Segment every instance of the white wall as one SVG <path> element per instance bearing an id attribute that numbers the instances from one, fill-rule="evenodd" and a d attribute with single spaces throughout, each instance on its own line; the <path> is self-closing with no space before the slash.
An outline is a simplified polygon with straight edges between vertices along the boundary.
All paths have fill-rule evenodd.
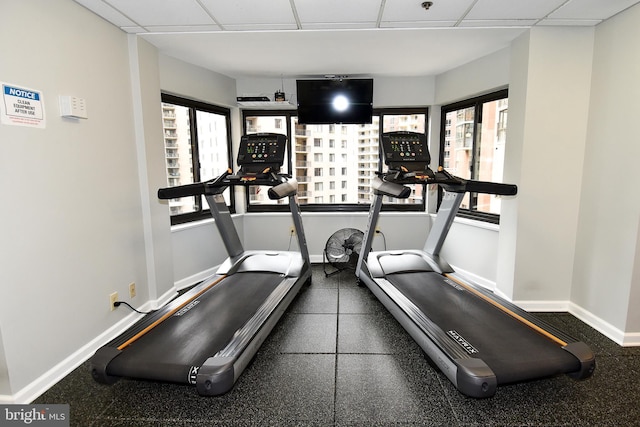
<path id="1" fill-rule="evenodd" d="M 28 17 L 32 24 L 26 32 L 23 19 L 5 19 L 0 28 L 0 80 L 43 91 L 46 114 L 46 129 L 0 125 L 0 191 L 5 201 L 12 201 L 0 212 L 3 234 L 0 249 L 0 325 L 6 369 L 0 369 L 0 401 L 27 401 L 85 357 L 84 348 L 125 316 L 127 311 L 109 312 L 109 293 L 116 291 L 127 300 L 129 282 L 136 282 L 140 291 L 137 301 L 147 301 L 148 274 L 136 143 L 127 35 L 73 2 L 43 1 L 2 2 L 2 16 Z M 85 99 L 89 118 L 85 120 L 64 119 L 59 116 L 58 95 L 74 95 Z"/>
<path id="2" fill-rule="evenodd" d="M 374 108 L 389 107 L 400 107 L 427 106 L 432 104 L 435 96 L 435 78 L 431 76 L 396 78 L 392 77 L 374 77 L 374 89 L 373 104 Z M 296 86 L 296 79 L 256 78 L 238 78 L 237 83 L 237 92 L 239 96 L 267 96 L 273 101 L 275 91 L 283 88 L 287 99 L 294 107 L 297 103 Z"/>
<path id="3" fill-rule="evenodd" d="M 2 339 L 1 328 L 0 329 L 0 396 L 8 396 L 12 394 L 10 381 L 9 378 L 9 372 L 6 360 L 4 346 L 4 340 Z"/>
<path id="4" fill-rule="evenodd" d="M 431 145 L 432 167 L 437 166 L 437 156 L 440 139 L 440 108 L 444 105 L 475 96 L 492 92 L 506 87 L 509 83 L 510 49 L 506 48 L 437 76 L 435 88 L 435 105 L 431 108 L 438 111 L 436 122 L 430 123 L 433 128 Z M 456 219 L 443 246 L 441 256 L 458 271 L 464 273 L 467 277 L 488 288 L 495 288 L 497 270 L 499 227 L 475 221 Z M 437 196 L 434 192 L 432 200 Z"/>
<path id="5" fill-rule="evenodd" d="M 373 250 L 383 250 L 386 242 L 386 249 L 422 249 L 430 224 L 429 216 L 425 213 L 409 213 L 383 212 L 379 219 L 378 225 L 384 236 L 376 235 L 372 246 Z M 302 216 L 307 244 L 312 262 L 321 263 L 325 245 L 329 237 L 335 232 L 343 228 L 353 228 L 365 231 L 368 218 L 368 212 L 332 213 L 326 212 L 303 212 Z M 256 213 L 244 215 L 244 235 L 245 249 L 266 249 L 287 250 L 290 246 L 294 251 L 297 247 L 295 236 L 289 247 L 289 228 L 293 223 L 289 214 Z"/>
<path id="6" fill-rule="evenodd" d="M 174 280 L 178 289 L 190 286 L 202 280 L 215 272 L 214 268 L 223 262 L 227 256 L 224 246 L 216 227 L 213 219 L 174 226 L 172 232 L 171 248 L 173 252 L 172 263 L 174 270 Z M 241 238 L 243 234 L 243 217 L 234 215 L 234 223 Z"/>
<path id="7" fill-rule="evenodd" d="M 436 77 L 435 98 L 435 103 L 439 106 L 470 98 L 506 87 L 509 83 L 510 73 L 510 48 L 505 48 L 494 53 L 470 62 L 457 68 L 441 74 Z"/>
<path id="8" fill-rule="evenodd" d="M 174 291 L 173 284 L 216 265 L 224 256 L 220 248 L 202 249 L 215 240 L 215 229 L 206 222 L 169 234 L 168 207 L 154 198 L 156 189 L 164 185 L 159 89 L 231 107 L 236 140 L 240 129 L 238 110 L 235 106 L 235 80 L 159 55 L 151 45 L 127 35 L 75 3 L 35 0 L 27 2 L 3 2 L 3 16 L 29 16 L 36 24 L 25 33 L 22 20 L 5 20 L 0 28 L 0 80 L 43 92 L 47 121 L 45 129 L 0 125 L 0 190 L 10 207 L 0 211 L 0 221 L 5 225 L 0 250 L 0 402 L 27 402 L 92 354 L 93 350 L 133 319 L 125 311 L 108 309 L 108 295 L 115 290 L 127 299 L 128 283 L 136 282 L 139 291 L 133 305 L 151 304 Z M 518 39 L 510 48 L 439 77 L 427 77 L 402 84 L 392 79 L 377 79 L 379 107 L 447 102 L 503 84 L 502 66 L 508 56 L 511 113 L 505 179 L 521 186 L 519 196 L 505 202 L 498 246 L 498 288 L 520 300 L 571 301 L 572 305 L 626 344 L 639 335 L 640 284 L 639 235 L 640 198 L 633 189 L 635 162 L 640 156 L 637 140 L 627 124 L 634 122 L 640 86 L 639 34 L 640 6 L 633 7 L 593 30 L 589 29 L 539 28 Z M 421 227 L 427 214 L 398 215 L 385 212 L 380 223 L 390 248 L 421 247 L 427 229 Z M 366 215 L 303 214 L 313 255 L 320 255 L 327 237 L 340 226 L 364 227 Z M 235 218 L 248 248 L 267 247 L 270 239 L 282 247 L 289 239 L 276 231 L 261 235 L 261 223 L 287 232 L 291 220 L 285 216 L 248 216 Z M 72 95 L 87 99 L 88 121 L 59 118 L 57 96 Z M 459 253 L 452 245 L 462 245 L 470 237 L 457 225 L 444 250 Z M 495 232 L 490 236 L 476 236 L 486 259 L 493 259 Z M 576 154 L 573 164 L 549 165 L 550 153 Z M 483 258 L 476 258 L 468 269 L 481 271 Z M 558 116 L 575 126 L 557 126 Z M 481 274 L 491 275 L 494 268 L 488 266 Z M 548 271 L 558 279 L 547 282 Z M 202 253 L 200 260 L 187 258 Z"/>
<path id="9" fill-rule="evenodd" d="M 640 318 L 638 312 L 640 305 L 640 283 L 638 275 L 638 254 L 639 250 L 638 231 L 640 215 L 640 193 L 636 188 L 640 144 L 634 128 L 638 118 L 638 100 L 640 96 L 640 26 L 640 4 L 596 27 L 591 98 L 584 164 L 583 183 L 577 225 L 576 250 L 571 297 L 574 302 L 585 310 L 608 322 L 620 341 L 640 342 Z M 635 333 L 635 336 L 625 336 L 622 332 Z"/>
<path id="10" fill-rule="evenodd" d="M 500 291 L 516 300 L 561 302 L 570 300 L 573 263 L 589 102 L 594 28 L 536 27 L 512 46 L 513 60 L 527 62 L 512 64 L 510 92 L 510 119 L 505 160 L 505 179 L 519 185 L 518 196 L 508 202 L 501 217 L 503 239 L 499 242 L 512 250 L 507 256 L 514 269 L 512 277 L 502 277 L 498 284 Z"/>
<path id="11" fill-rule="evenodd" d="M 170 224 L 168 203 L 157 200 L 157 189 L 166 185 L 165 146 L 158 142 L 163 141 L 162 120 L 159 107 L 161 100 L 159 87 L 160 83 L 157 49 L 148 43 L 134 35 L 128 35 L 130 64 L 133 99 L 133 114 L 135 130 L 135 141 L 138 163 L 138 172 L 143 223 L 144 242 L 148 280 L 146 289 L 142 289 L 141 299 L 153 301 L 155 306 L 175 292 L 173 277 L 173 271 Z"/>
<path id="12" fill-rule="evenodd" d="M 503 181 L 511 183 L 519 183 L 521 175 L 522 143 L 512 143 L 512 141 L 523 141 L 524 137 L 527 82 L 529 71 L 528 62 L 530 33 L 527 32 L 512 42 L 510 52 L 510 75 L 519 77 L 510 80 L 509 90 L 510 92 L 508 126 L 507 136 L 508 140 L 505 150 L 505 157 L 503 173 Z M 513 299 L 513 285 L 515 272 L 516 240 L 518 225 L 518 206 L 519 196 L 503 199 L 501 203 L 501 218 L 499 242 L 500 251 L 497 255 L 496 289 L 509 299 Z M 517 97 L 512 94 L 523 94 Z"/>
<path id="13" fill-rule="evenodd" d="M 161 87 L 162 91 L 185 97 L 192 99 L 232 108 L 237 108 L 236 95 L 236 83 L 235 79 L 184 62 L 160 53 L 159 60 Z"/>

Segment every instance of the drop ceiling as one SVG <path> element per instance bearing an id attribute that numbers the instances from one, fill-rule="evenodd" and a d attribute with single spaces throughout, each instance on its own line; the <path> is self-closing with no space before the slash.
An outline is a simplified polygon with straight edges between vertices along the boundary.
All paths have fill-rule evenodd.
<path id="1" fill-rule="evenodd" d="M 504 48 L 514 39 L 532 27 L 549 26 L 593 26 L 640 2 L 640 0 L 435 0 L 428 10 L 422 7 L 423 0 L 74 0 L 126 32 L 136 34 L 157 47 L 162 53 L 234 78 L 253 77 L 305 77 L 331 74 L 353 76 L 408 76 L 435 75 Z"/>

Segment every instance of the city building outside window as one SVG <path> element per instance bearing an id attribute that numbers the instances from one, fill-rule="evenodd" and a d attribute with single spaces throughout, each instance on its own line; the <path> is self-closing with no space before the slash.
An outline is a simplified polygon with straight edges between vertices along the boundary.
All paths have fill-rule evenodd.
<path id="1" fill-rule="evenodd" d="M 496 182 L 502 182 L 507 128 L 508 100 L 508 90 L 502 90 L 497 92 L 442 107 L 442 123 L 440 147 L 441 158 L 440 163 L 451 174 L 466 179 Z M 474 193 L 467 193 L 461 205 L 458 215 L 495 223 L 499 223 L 500 205 L 500 197 L 491 195 Z"/>
<path id="2" fill-rule="evenodd" d="M 162 93 L 161 103 L 167 178 L 167 186 L 171 187 L 210 180 L 218 176 L 231 166 L 230 134 L 230 110 L 212 105 Z M 209 217 L 209 208 L 203 196 L 194 196 L 168 200 L 171 214 L 171 223 L 176 224 Z M 223 193 L 228 205 L 233 209 L 229 188 Z"/>
<path id="3" fill-rule="evenodd" d="M 375 110 L 371 124 L 357 125 L 308 125 L 298 124 L 295 110 L 274 111 L 270 110 L 243 110 L 244 126 L 245 133 L 271 132 L 286 133 L 289 141 L 291 173 L 298 183 L 298 199 L 303 210 L 317 210 L 366 211 L 373 198 L 371 183 L 377 172 L 381 172 L 383 168 L 379 161 L 380 150 L 379 145 L 380 133 L 403 130 L 425 133 L 428 112 L 425 108 Z M 424 211 L 424 192 L 421 185 L 417 191 L 414 190 L 408 199 L 385 199 L 383 209 Z M 281 202 L 270 200 L 266 197 L 249 197 L 248 211 L 274 210 Z M 275 120 L 282 120 L 288 124 L 287 131 L 275 129 Z M 341 178 L 340 188 L 331 182 L 335 181 L 337 176 Z"/>

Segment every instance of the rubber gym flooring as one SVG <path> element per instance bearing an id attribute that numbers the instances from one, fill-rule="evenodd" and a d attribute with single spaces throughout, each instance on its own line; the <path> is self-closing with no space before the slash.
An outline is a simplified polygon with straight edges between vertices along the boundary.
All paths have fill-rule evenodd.
<path id="1" fill-rule="evenodd" d="M 430 367 L 421 350 L 365 286 L 358 287 L 352 272 L 342 272 L 326 279 L 321 265 L 314 265 L 312 284 L 303 288 L 231 391 L 219 397 L 200 397 L 194 387 L 123 379 L 111 386 L 100 385 L 91 378 L 86 362 L 32 403 L 70 403 L 71 426 L 400 426 L 640 426 L 640 348 L 623 348 L 567 313 L 539 313 L 546 320 L 590 345 L 596 354 L 597 366 L 594 376 L 585 381 L 578 382 L 563 376 L 499 387 L 494 398 L 478 400 L 461 395 L 443 375 Z"/>

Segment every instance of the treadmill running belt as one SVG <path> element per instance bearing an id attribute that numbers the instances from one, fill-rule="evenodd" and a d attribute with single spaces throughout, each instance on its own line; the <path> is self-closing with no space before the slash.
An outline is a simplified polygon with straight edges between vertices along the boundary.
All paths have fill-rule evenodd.
<path id="1" fill-rule="evenodd" d="M 414 272 L 387 275 L 387 279 L 448 335 L 457 335 L 478 351 L 471 357 L 482 359 L 493 371 L 499 384 L 503 384 L 576 371 L 580 369 L 580 361 L 559 346 L 519 321 L 435 272 Z M 461 342 L 452 337 L 453 342 Z"/>
<path id="2" fill-rule="evenodd" d="M 278 273 L 260 273 L 253 272 L 235 274 L 226 278 L 185 307 L 190 309 L 180 310 L 123 350 L 107 367 L 107 374 L 118 376 L 187 383 L 191 366 L 201 366 L 205 360 L 225 347 L 238 329 L 244 325 L 282 281 L 282 275 Z"/>

